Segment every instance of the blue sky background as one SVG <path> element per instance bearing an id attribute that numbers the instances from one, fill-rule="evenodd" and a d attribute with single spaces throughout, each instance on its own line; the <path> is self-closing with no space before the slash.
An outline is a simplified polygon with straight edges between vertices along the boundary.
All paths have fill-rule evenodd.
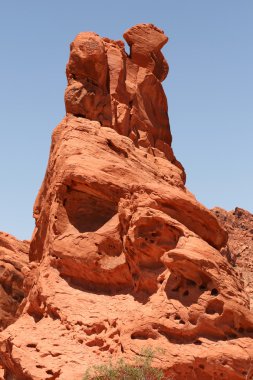
<path id="1" fill-rule="evenodd" d="M 0 229 L 13 234 L 20 238 L 30 238 L 34 227 L 32 216 L 32 206 L 45 173 L 52 130 L 64 116 L 65 65 L 68 59 L 69 45 L 78 32 L 90 30 L 113 39 L 121 39 L 124 31 L 135 23 L 151 22 L 164 30 L 171 40 L 163 50 L 170 66 L 170 73 L 164 84 L 168 100 L 174 150 L 178 159 L 183 163 L 187 173 L 187 186 L 206 207 L 218 205 L 229 210 L 239 206 L 253 212 L 253 178 L 252 174 L 253 154 L 253 21 L 253 1 L 248 0 L 159 0 L 97 1 L 63 0 L 10 0 L 1 3 L 0 20 L 0 46 L 1 50 L 0 73 L 0 165 L 1 169 L 0 204 Z"/>

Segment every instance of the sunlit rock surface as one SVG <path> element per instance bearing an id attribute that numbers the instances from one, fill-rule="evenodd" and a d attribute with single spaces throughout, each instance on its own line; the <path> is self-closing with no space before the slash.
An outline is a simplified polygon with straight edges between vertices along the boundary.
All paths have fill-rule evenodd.
<path id="1" fill-rule="evenodd" d="M 249 300 L 239 276 L 221 252 L 226 249 L 227 233 L 220 225 L 215 215 L 198 202 L 186 188 L 184 170 L 173 154 L 166 99 L 161 83 L 168 73 L 168 65 L 160 50 L 168 39 L 161 30 L 150 24 L 142 24 L 130 29 L 123 35 L 130 47 L 130 55 L 126 54 L 123 41 L 113 41 L 90 32 L 80 33 L 72 43 L 67 70 L 68 85 L 65 94 L 66 116 L 53 132 L 51 150 L 45 177 L 34 206 L 36 225 L 32 238 L 29 256 L 33 267 L 27 279 L 27 296 L 23 302 L 22 312 L 18 320 L 3 331 L 0 337 L 0 354 L 5 379 L 70 379 L 81 380 L 86 368 L 99 363 L 108 363 L 121 357 L 130 362 L 146 348 L 150 347 L 155 351 L 154 365 L 163 369 L 166 376 L 175 380 L 218 379 L 236 380 L 250 378 L 253 374 L 253 317 L 249 310 Z"/>

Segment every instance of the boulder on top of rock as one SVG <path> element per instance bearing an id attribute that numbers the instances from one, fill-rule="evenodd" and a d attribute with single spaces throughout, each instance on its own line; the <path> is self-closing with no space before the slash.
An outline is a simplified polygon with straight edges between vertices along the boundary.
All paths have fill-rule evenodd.
<path id="1" fill-rule="evenodd" d="M 125 37 L 131 46 L 130 56 L 125 52 L 123 43 L 100 37 L 93 33 L 80 33 L 73 43 L 67 68 L 66 115 L 54 131 L 46 174 L 34 205 L 35 227 L 29 251 L 30 271 L 25 284 L 26 293 L 18 319 L 0 333 L 0 364 L 4 369 L 4 379 L 49 380 L 82 379 L 87 368 L 94 365 L 113 363 L 122 358 L 131 364 L 148 347 L 155 353 L 154 365 L 162 369 L 165 377 L 176 380 L 217 379 L 241 380 L 253 377 L 253 316 L 249 309 L 249 300 L 240 277 L 222 253 L 226 249 L 227 233 L 213 213 L 198 202 L 185 186 L 184 170 L 173 154 L 166 100 L 161 81 L 165 77 L 166 69 L 160 50 L 167 40 L 162 31 L 150 24 L 142 24 L 127 30 Z"/>

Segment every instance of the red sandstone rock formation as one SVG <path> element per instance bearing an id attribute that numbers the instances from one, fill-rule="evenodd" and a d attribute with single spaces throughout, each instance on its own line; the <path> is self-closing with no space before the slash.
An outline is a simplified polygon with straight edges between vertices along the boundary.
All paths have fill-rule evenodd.
<path id="1" fill-rule="evenodd" d="M 80 33 L 71 45 L 71 52 L 66 72 L 68 81 L 68 85 L 65 94 L 66 109 L 67 113 L 93 120 L 99 121 L 102 126 L 111 127 L 121 134 L 129 137 L 139 147 L 156 156 L 162 157 L 166 156 L 169 160 L 182 168 L 180 164 L 176 161 L 171 146 L 171 136 L 167 111 L 167 101 L 161 83 L 168 74 L 168 65 L 160 50 L 168 39 L 161 30 L 150 24 L 136 25 L 127 31 L 124 36 L 130 47 L 130 57 L 125 53 L 123 41 L 113 41 L 107 38 L 102 38 L 96 34 L 90 32 Z"/>
<path id="2" fill-rule="evenodd" d="M 19 241 L 12 236 L 6 233 L 0 232 L 0 331 L 1 331 L 16 320 L 17 316 L 17 310 L 25 295 L 25 292 L 23 287 L 24 277 L 29 271 L 28 264 L 29 241 Z"/>
<path id="3" fill-rule="evenodd" d="M 247 211 L 240 208 L 235 208 L 235 210 L 229 211 L 219 208 L 214 208 L 213 211 L 217 217 L 220 223 L 228 232 L 228 243 L 227 248 L 224 252 L 228 259 L 242 278 L 244 282 L 245 291 L 250 295 L 251 310 L 253 307 L 253 215 Z"/>
<path id="4" fill-rule="evenodd" d="M 161 83 L 168 73 L 168 66 L 160 50 L 167 40 L 163 32 L 152 25 L 136 25 L 123 35 L 130 46 L 131 54 L 126 55 L 123 42 L 102 38 L 94 33 L 80 33 L 72 43 L 67 72 L 68 84 L 65 95 L 67 115 L 54 131 L 46 175 L 34 206 L 35 228 L 30 249 L 30 260 L 35 264 L 27 280 L 27 294 L 21 317 L 0 334 L 0 354 L 5 379 L 43 380 L 48 379 L 81 379 L 87 367 L 116 360 L 120 355 L 130 362 L 147 347 L 164 349 L 155 354 L 154 364 L 164 370 L 165 376 L 177 380 L 245 379 L 253 376 L 253 317 L 249 310 L 249 302 L 238 275 L 219 251 L 226 246 L 227 234 L 220 226 L 215 216 L 197 201 L 184 185 L 185 176 L 182 166 L 175 158 L 172 150 L 166 99 Z"/>

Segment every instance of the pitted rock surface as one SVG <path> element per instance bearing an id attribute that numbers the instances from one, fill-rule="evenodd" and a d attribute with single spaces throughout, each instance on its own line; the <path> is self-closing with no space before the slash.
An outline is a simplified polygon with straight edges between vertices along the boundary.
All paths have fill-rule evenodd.
<path id="1" fill-rule="evenodd" d="M 1 331 L 17 319 L 19 307 L 25 297 L 24 280 L 29 271 L 28 263 L 29 243 L 28 241 L 19 241 L 11 235 L 0 231 L 0 329 Z"/>
<path id="2" fill-rule="evenodd" d="M 71 45 L 70 57 L 67 67 L 68 84 L 65 95 L 67 115 L 53 132 L 49 161 L 44 180 L 34 206 L 36 224 L 31 243 L 29 256 L 32 267 L 26 287 L 27 296 L 23 302 L 22 313 L 16 322 L 6 328 L 0 335 L 0 355 L 5 379 L 37 379 L 82 380 L 86 368 L 96 364 L 112 362 L 121 357 L 130 362 L 146 348 L 152 348 L 155 353 L 154 365 L 163 369 L 165 377 L 176 380 L 217 379 L 242 380 L 253 376 L 253 317 L 249 309 L 249 300 L 239 276 L 221 252 L 226 247 L 227 233 L 219 224 L 217 218 L 186 189 L 184 170 L 173 154 L 166 99 L 161 83 L 169 69 L 161 50 L 168 39 L 161 30 L 150 24 L 142 24 L 129 29 L 124 36 L 130 47 L 130 56 L 125 51 L 123 42 L 102 38 L 93 32 L 80 33 Z"/>
<path id="3" fill-rule="evenodd" d="M 244 282 L 244 287 L 250 298 L 251 311 L 253 307 L 253 216 L 250 212 L 238 207 L 231 211 L 227 211 L 217 207 L 211 210 L 214 212 L 220 223 L 228 233 L 228 242 L 227 247 L 224 251 L 224 253 L 232 265 L 239 274 Z"/>

